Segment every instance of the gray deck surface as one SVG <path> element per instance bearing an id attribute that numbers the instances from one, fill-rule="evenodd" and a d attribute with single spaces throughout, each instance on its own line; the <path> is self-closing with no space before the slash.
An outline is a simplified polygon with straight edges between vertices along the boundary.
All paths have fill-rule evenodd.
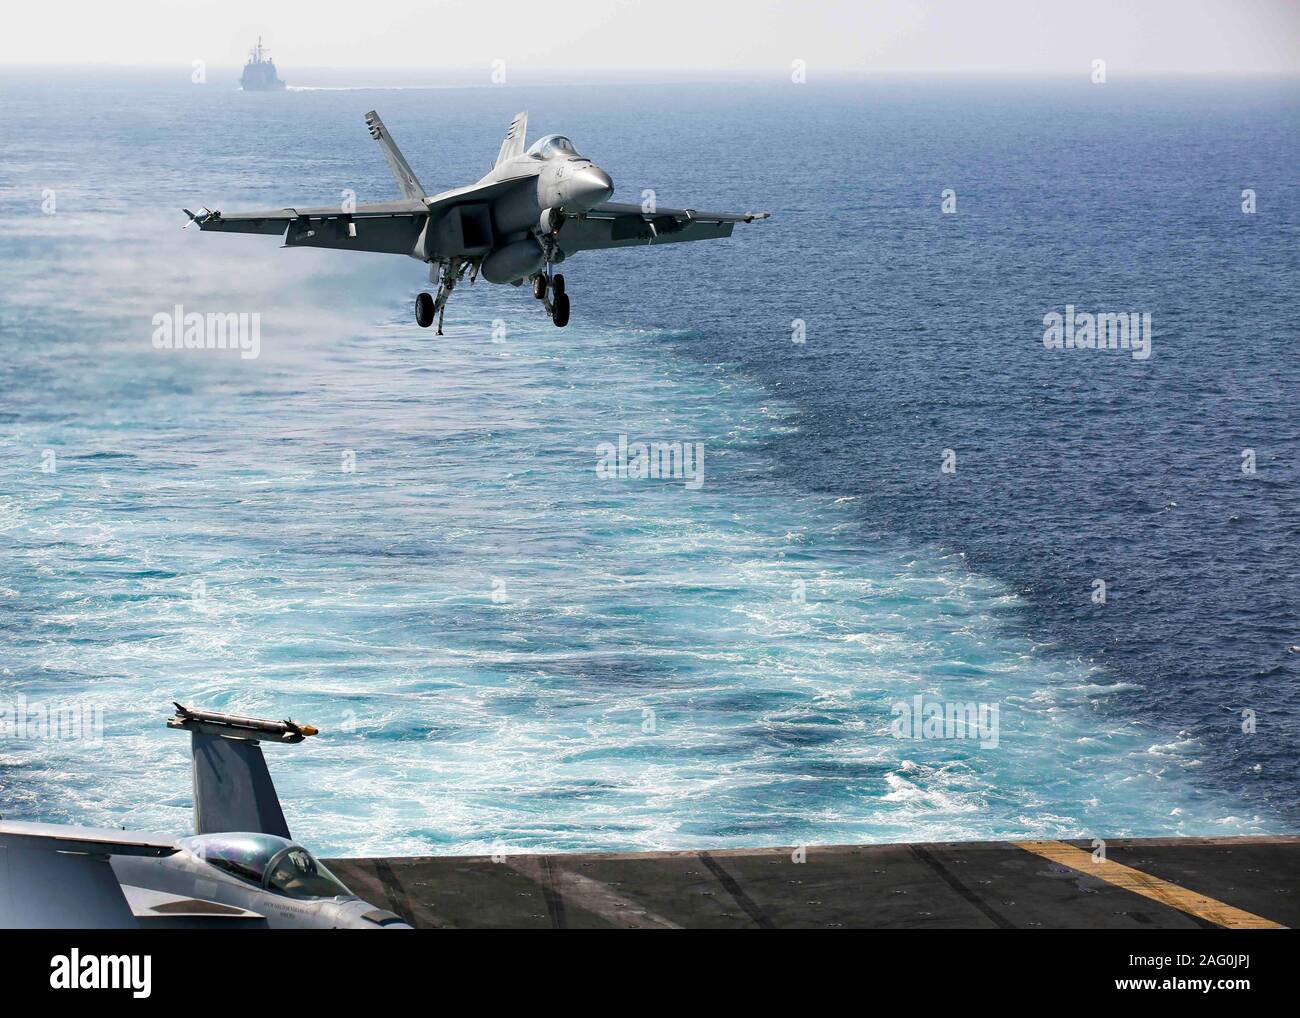
<path id="1" fill-rule="evenodd" d="M 1205 928 L 1215 923 L 1003 842 L 808 847 L 804 863 L 794 862 L 790 848 L 665 853 L 506 855 L 498 863 L 484 857 L 439 857 L 325 860 L 328 866 L 359 895 L 426 928 L 860 928 L 883 929 L 1004 928 Z M 1300 926 L 1300 837 L 1198 839 L 1118 839 L 1107 843 L 1107 859 L 1288 927 Z M 1064 842 L 1090 852 L 1090 842 Z"/>

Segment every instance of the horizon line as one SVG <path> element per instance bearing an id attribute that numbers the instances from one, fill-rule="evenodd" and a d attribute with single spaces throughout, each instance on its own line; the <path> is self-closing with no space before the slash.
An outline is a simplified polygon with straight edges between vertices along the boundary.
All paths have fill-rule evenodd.
<path id="1" fill-rule="evenodd" d="M 957 68 L 905 68 L 879 69 L 848 67 L 813 68 L 811 76 L 857 77 L 872 78 L 924 76 L 939 77 L 1088 78 L 1089 68 L 1085 65 L 1076 70 Z M 511 75 L 565 74 L 579 78 L 597 75 L 629 76 L 650 74 L 674 77 L 768 76 L 773 74 L 788 75 L 789 67 L 757 66 L 709 70 L 663 67 L 574 68 L 569 66 L 531 66 L 522 71 L 514 69 Z M 434 72 L 425 66 L 316 65 L 302 64 L 276 68 L 283 73 L 321 73 L 438 74 L 445 77 L 490 73 L 491 67 L 472 65 L 444 68 Z M 1300 69 L 1223 69 L 1191 70 L 1183 69 L 1127 70 L 1120 66 L 1121 80 L 1137 78 L 1266 78 L 1300 78 Z M 7 61 L 0 72 L 16 70 L 82 71 L 95 70 L 182 71 L 187 74 L 192 70 L 192 63 L 128 63 L 106 62 L 50 63 Z M 239 73 L 244 64 L 208 64 L 209 69 Z M 489 83 L 486 87 L 509 87 L 509 83 Z"/>

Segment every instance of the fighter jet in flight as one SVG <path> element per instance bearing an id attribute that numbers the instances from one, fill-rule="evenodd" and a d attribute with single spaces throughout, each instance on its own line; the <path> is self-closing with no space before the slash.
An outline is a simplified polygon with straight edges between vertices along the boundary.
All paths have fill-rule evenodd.
<path id="1" fill-rule="evenodd" d="M 429 264 L 429 281 L 438 284 L 437 295 L 421 292 L 416 301 L 416 321 L 426 328 L 437 318 L 439 335 L 449 295 L 468 271 L 471 284 L 480 275 L 492 283 L 531 284 L 534 297 L 541 301 L 556 326 L 565 327 L 571 315 L 564 277 L 553 267 L 578 251 L 730 237 L 735 223 L 767 218 L 768 212 L 734 214 L 610 202 L 615 186 L 607 173 L 577 151 L 569 139 L 559 134 L 544 135 L 525 150 L 526 111 L 515 115 L 491 171 L 475 184 L 428 196 L 375 111 L 364 117 L 397 182 L 401 198 L 389 202 L 232 213 L 183 210 L 201 230 L 284 236 L 284 246 L 331 248 L 407 255 Z"/>
<path id="2" fill-rule="evenodd" d="M 317 730 L 291 721 L 271 721 L 176 706 L 168 727 L 191 732 L 195 833 L 191 837 L 0 820 L 0 928 L 175 928 L 179 927 L 342 928 L 411 928 L 401 917 L 357 898 L 304 847 L 292 839 L 259 745 L 262 740 L 295 745 Z"/>

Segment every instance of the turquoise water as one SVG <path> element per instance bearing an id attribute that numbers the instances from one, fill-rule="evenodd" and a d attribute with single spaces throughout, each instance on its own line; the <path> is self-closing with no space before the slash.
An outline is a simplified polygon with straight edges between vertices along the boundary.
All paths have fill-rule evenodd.
<path id="1" fill-rule="evenodd" d="M 0 742 L 0 812 L 9 817 L 185 831 L 190 807 L 185 738 L 162 727 L 171 700 L 315 723 L 320 738 L 267 752 L 295 834 L 327 854 L 467 853 L 491 848 L 622 849 L 1007 837 L 1239 833 L 1282 829 L 1282 813 L 1203 777 L 1211 737 L 1146 707 L 1147 674 L 1082 652 L 1036 616 L 1032 598 L 952 542 L 918 538 L 866 509 L 871 495 L 807 483 L 788 451 L 827 420 L 752 362 L 756 342 L 719 350 L 727 304 L 767 300 L 772 333 L 788 332 L 788 301 L 743 268 L 772 258 L 781 220 L 739 232 L 724 251 L 622 252 L 603 269 L 573 260 L 574 324 L 557 331 L 512 287 L 458 290 L 442 339 L 414 327 L 409 309 L 422 269 L 406 259 L 278 250 L 273 239 L 198 236 L 172 209 L 231 194 L 258 205 L 332 189 L 354 159 L 382 190 L 383 168 L 351 109 L 373 106 L 374 94 L 313 93 L 308 106 L 259 106 L 256 117 L 284 123 L 275 160 L 235 166 L 235 142 L 198 129 L 238 99 L 128 82 L 120 89 L 138 102 L 132 147 L 109 95 L 45 90 L 49 135 L 5 154 L 0 289 L 4 431 L 0 440 L 0 648 L 5 692 L 35 701 L 102 704 L 104 741 Z M 262 355 L 152 349 L 150 318 L 174 305 L 262 314 Z M 705 482 L 600 478 L 597 448 L 619 439 L 703 443 Z M 998 741 L 894 739 L 892 705 L 914 698 L 998 705 Z M 504 98 L 477 96 L 446 134 L 472 135 L 484 107 L 563 105 L 546 95 Z M 401 144 L 408 134 L 428 95 L 403 93 L 381 112 Z M 660 264 L 675 279 L 702 274 L 642 317 L 635 312 Z M 594 155 L 613 112 L 601 105 L 569 133 Z M 761 172 L 759 201 L 722 192 L 718 207 L 777 204 L 779 167 Z M 347 136 L 347 147 L 306 159 L 294 139 L 314 131 Z M 102 145 L 62 131 L 100 101 Z M 44 216 L 32 199 L 52 177 L 61 211 Z M 703 103 L 687 138 L 717 127 Z M 638 158 L 613 138 L 611 164 Z"/>

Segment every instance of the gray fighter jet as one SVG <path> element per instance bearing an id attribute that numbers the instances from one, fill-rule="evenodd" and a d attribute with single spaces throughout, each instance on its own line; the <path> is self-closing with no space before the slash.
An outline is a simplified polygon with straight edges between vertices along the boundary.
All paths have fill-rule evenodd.
<path id="1" fill-rule="evenodd" d="M 295 745 L 317 730 L 291 721 L 271 721 L 176 706 L 168 727 L 191 732 L 195 833 L 191 837 L 0 820 L 0 928 L 167 928 L 186 927 L 355 928 L 376 929 L 411 928 L 400 917 L 357 898 L 302 846 L 292 839 L 259 745 L 263 740 Z"/>
<path id="2" fill-rule="evenodd" d="M 579 251 L 730 237 L 735 223 L 767 218 L 768 212 L 733 214 L 610 202 L 615 186 L 607 173 L 576 151 L 568 138 L 555 134 L 544 136 L 525 149 L 526 111 L 515 116 L 490 172 L 475 184 L 428 196 L 376 113 L 372 110 L 365 119 L 397 182 L 401 199 L 382 203 L 230 213 L 183 210 L 201 230 L 284 236 L 284 246 L 330 248 L 407 255 L 429 264 L 429 282 L 438 284 L 436 297 L 422 292 L 416 300 L 416 321 L 425 328 L 437 320 L 440 335 L 447 301 L 456 284 L 468 274 L 471 283 L 480 275 L 490 282 L 520 285 L 527 280 L 557 327 L 569 322 L 570 304 L 563 276 L 552 267 Z"/>

